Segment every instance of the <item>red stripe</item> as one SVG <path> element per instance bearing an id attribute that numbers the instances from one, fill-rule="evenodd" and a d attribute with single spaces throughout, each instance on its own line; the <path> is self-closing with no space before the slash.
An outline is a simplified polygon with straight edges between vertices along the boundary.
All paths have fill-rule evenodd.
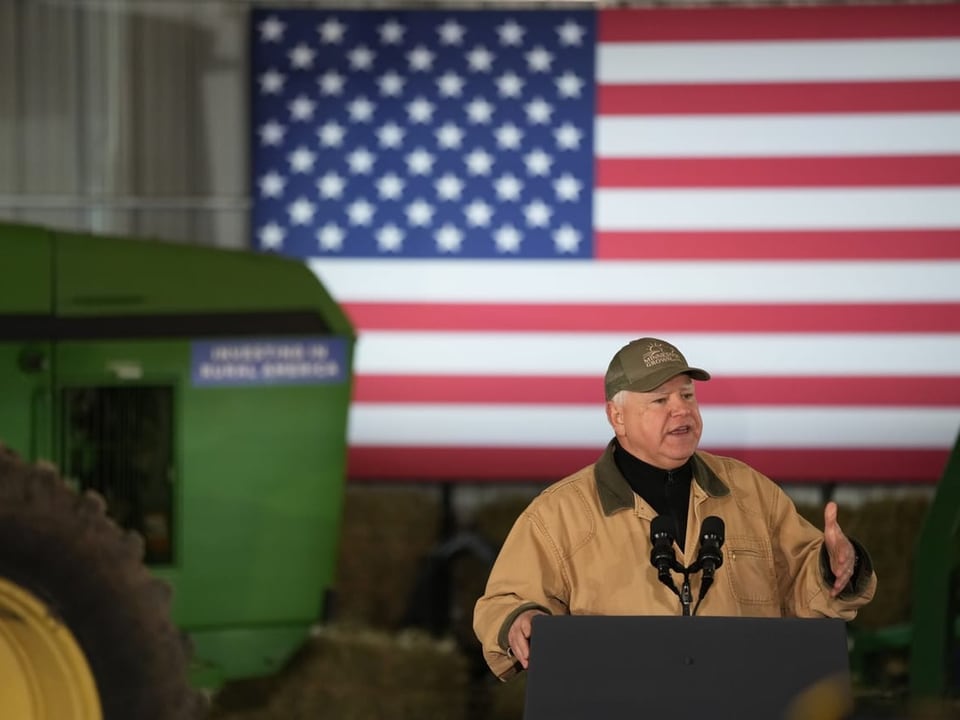
<path id="1" fill-rule="evenodd" d="M 595 233 L 595 257 L 605 260 L 636 259 L 658 260 L 667 259 L 690 260 L 762 260 L 817 260 L 960 259 L 960 229 L 905 231 L 895 230 L 857 231 L 832 230 L 824 231 L 732 231 L 675 232 L 671 231 L 639 232 L 599 231 Z"/>
<path id="2" fill-rule="evenodd" d="M 956 376 L 930 377 L 847 377 L 829 376 L 807 377 L 760 377 L 728 376 L 697 384 L 697 395 L 705 407 L 718 405 L 807 406 L 813 405 L 866 406 L 960 407 L 960 379 Z M 595 404 L 599 407 L 604 403 L 602 374 L 595 377 L 585 376 L 478 376 L 358 375 L 355 380 L 353 401 L 358 403 L 529 404 Z"/>
<path id="3" fill-rule="evenodd" d="M 596 163 L 596 185 L 601 188 L 693 187 L 698 188 L 741 187 L 817 187 L 929 186 L 960 185 L 960 155 L 943 156 L 823 157 L 770 157 L 676 158 L 668 157 L 646 158 L 599 158 Z"/>
<path id="4" fill-rule="evenodd" d="M 348 458 L 348 475 L 351 480 L 377 481 L 384 480 L 474 482 L 498 481 L 537 482 L 554 482 L 595 461 L 603 448 L 514 448 L 388 447 L 350 447 Z M 738 458 L 779 482 L 902 482 L 933 483 L 940 478 L 950 450 L 919 450 L 910 448 L 860 449 L 853 450 L 784 448 L 778 449 L 705 448 L 717 454 Z"/>
<path id="5" fill-rule="evenodd" d="M 920 112 L 960 110 L 960 81 L 879 81 L 875 82 L 744 83 L 676 84 L 602 84 L 597 87 L 597 113 L 602 116 L 614 115 L 795 113 Z"/>
<path id="6" fill-rule="evenodd" d="M 380 303 L 352 302 L 344 306 L 354 325 L 364 330 L 449 331 L 587 331 L 591 332 L 620 331 L 657 333 L 670 332 L 898 332 L 908 333 L 960 332 L 960 303 L 780 304 L 588 304 Z"/>
<path id="7" fill-rule="evenodd" d="M 600 42 L 736 40 L 813 39 L 862 39 L 952 37 L 960 36 L 960 7 L 956 4 L 916 5 L 718 8 L 642 9 L 612 9 L 599 12 L 597 36 Z"/>

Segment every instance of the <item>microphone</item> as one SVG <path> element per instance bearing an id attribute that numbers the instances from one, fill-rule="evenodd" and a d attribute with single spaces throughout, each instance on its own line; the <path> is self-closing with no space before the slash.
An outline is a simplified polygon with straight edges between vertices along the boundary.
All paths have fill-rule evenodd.
<path id="1" fill-rule="evenodd" d="M 722 565 L 723 557 L 721 550 L 725 537 L 725 528 L 723 520 L 715 516 L 707 516 L 701 525 L 700 544 L 697 559 L 693 567 L 702 571 L 700 590 L 698 596 L 697 602 L 692 614 L 695 614 L 707 591 L 713 582 L 715 570 Z"/>
<path id="2" fill-rule="evenodd" d="M 700 537 L 700 545 L 697 562 L 702 569 L 704 579 L 712 579 L 715 572 L 723 563 L 723 557 L 721 549 L 725 539 L 725 528 L 723 520 L 716 516 L 709 516 L 702 522 Z"/>
<path id="3" fill-rule="evenodd" d="M 651 523 L 651 562 L 657 570 L 659 581 L 671 589 L 675 594 L 679 594 L 670 572 L 672 567 L 676 564 L 676 559 L 674 547 L 675 533 L 675 523 L 672 517 L 665 515 L 658 515 Z"/>

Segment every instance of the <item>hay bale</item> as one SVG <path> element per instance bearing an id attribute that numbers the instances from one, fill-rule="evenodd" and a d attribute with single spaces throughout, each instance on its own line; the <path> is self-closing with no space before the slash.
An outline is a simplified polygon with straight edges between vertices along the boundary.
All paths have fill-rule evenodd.
<path id="1" fill-rule="evenodd" d="M 929 506 L 929 499 L 923 495 L 908 495 L 869 500 L 856 507 L 841 507 L 839 521 L 845 533 L 861 542 L 871 555 L 878 578 L 878 590 L 873 600 L 859 611 L 855 623 L 861 629 L 875 629 L 909 621 L 913 594 L 913 552 Z M 798 511 L 819 528 L 823 529 L 823 510 L 821 506 L 798 506 Z"/>
<path id="2" fill-rule="evenodd" d="M 438 495 L 434 489 L 418 487 L 390 487 L 350 486 L 345 496 L 336 585 L 336 619 L 342 622 L 393 630 L 401 626 L 412 594 L 421 560 L 440 539 L 441 508 Z"/>
<path id="3" fill-rule="evenodd" d="M 849 519 L 841 524 L 847 534 L 863 543 L 872 558 L 878 578 L 878 592 L 871 602 L 859 611 L 856 621 L 857 626 L 866 629 L 873 629 L 909 621 L 912 607 L 914 558 L 913 554 L 930 502 L 926 497 L 916 496 L 870 501 L 852 511 Z"/>
<path id="4" fill-rule="evenodd" d="M 523 716 L 527 674 L 523 672 L 505 682 L 495 680 L 496 685 L 489 689 L 488 713 L 484 716 L 484 720 L 521 720 Z"/>
<path id="5" fill-rule="evenodd" d="M 280 674 L 272 678 L 230 683 L 214 699 L 210 720 L 466 720 L 469 698 L 469 675 L 466 661 L 451 641 L 436 641 L 423 633 L 407 631 L 393 634 L 371 629 L 330 626 L 319 630 Z"/>

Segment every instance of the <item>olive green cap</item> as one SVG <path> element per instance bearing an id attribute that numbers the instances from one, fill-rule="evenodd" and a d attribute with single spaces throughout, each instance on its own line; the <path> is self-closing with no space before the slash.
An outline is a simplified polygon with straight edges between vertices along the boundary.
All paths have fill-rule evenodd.
<path id="1" fill-rule="evenodd" d="M 648 392 L 653 390 L 676 375 L 686 374 L 694 379 L 704 381 L 709 380 L 711 376 L 707 371 L 689 365 L 681 352 L 673 345 L 663 340 L 648 337 L 635 340 L 620 349 L 612 359 L 605 376 L 605 394 L 608 401 L 620 391 Z"/>

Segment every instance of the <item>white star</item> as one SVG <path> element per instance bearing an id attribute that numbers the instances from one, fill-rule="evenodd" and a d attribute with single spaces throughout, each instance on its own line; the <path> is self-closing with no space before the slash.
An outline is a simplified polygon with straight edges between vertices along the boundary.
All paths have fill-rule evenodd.
<path id="1" fill-rule="evenodd" d="M 258 234 L 262 247 L 266 249 L 279 249 L 282 245 L 285 238 L 285 230 L 275 222 L 271 222 L 259 229 Z"/>
<path id="2" fill-rule="evenodd" d="M 415 226 L 424 227 L 430 224 L 434 213 L 434 208 L 422 199 L 418 199 L 405 208 L 409 224 Z"/>
<path id="3" fill-rule="evenodd" d="M 448 252 L 453 253 L 460 251 L 463 240 L 463 234 L 457 227 L 449 223 L 446 223 L 436 231 L 435 236 L 438 251 L 446 253 Z"/>
<path id="4" fill-rule="evenodd" d="M 260 137 L 262 145 L 281 145 L 285 132 L 285 127 L 274 120 L 270 120 L 259 128 Z"/>
<path id="5" fill-rule="evenodd" d="M 459 199 L 463 189 L 464 184 L 459 178 L 451 173 L 446 173 L 435 182 L 435 186 L 439 199 L 448 201 Z"/>
<path id="6" fill-rule="evenodd" d="M 375 110 L 375 104 L 363 96 L 359 96 L 347 105 L 349 115 L 353 122 L 366 122 L 370 121 Z"/>
<path id="7" fill-rule="evenodd" d="M 379 179 L 377 183 L 378 193 L 382 199 L 393 200 L 399 199 L 402 195 L 405 183 L 397 174 L 390 172 Z"/>
<path id="8" fill-rule="evenodd" d="M 364 71 L 369 70 L 373 65 L 376 54 L 371 49 L 364 45 L 359 45 L 346 54 L 351 66 L 355 70 L 360 70 Z"/>
<path id="9" fill-rule="evenodd" d="M 515 124 L 508 122 L 495 130 L 495 136 L 499 147 L 503 149 L 516 149 L 522 144 L 523 132 Z"/>
<path id="10" fill-rule="evenodd" d="M 271 171 L 259 179 L 260 192 L 263 197 L 272 197 L 276 198 L 282 196 L 285 185 L 285 178 L 274 171 Z"/>
<path id="11" fill-rule="evenodd" d="M 335 121 L 331 120 L 323 124 L 317 131 L 318 138 L 321 145 L 327 147 L 339 147 L 342 143 L 346 133 L 346 128 Z"/>
<path id="12" fill-rule="evenodd" d="M 553 235 L 554 244 L 558 253 L 574 253 L 578 250 L 581 237 L 580 232 L 568 224 L 563 224 Z"/>
<path id="13" fill-rule="evenodd" d="M 565 46 L 581 45 L 585 32 L 585 28 L 572 20 L 568 19 L 564 24 L 556 28 L 561 44 Z"/>
<path id="14" fill-rule="evenodd" d="M 436 130 L 435 133 L 439 146 L 444 149 L 455 149 L 461 146 L 464 134 L 462 130 L 458 126 L 451 122 L 447 122 Z"/>
<path id="15" fill-rule="evenodd" d="M 345 232 L 341 227 L 334 223 L 327 223 L 315 232 L 320 248 L 329 251 L 338 251 L 342 249 Z"/>
<path id="16" fill-rule="evenodd" d="M 391 120 L 376 130 L 380 145 L 386 148 L 398 148 L 401 146 L 405 132 L 402 127 L 392 121 Z"/>
<path id="17" fill-rule="evenodd" d="M 401 95 L 405 83 L 405 79 L 393 70 L 389 70 L 378 79 L 381 94 L 388 97 Z"/>
<path id="18" fill-rule="evenodd" d="M 379 27 L 378 30 L 382 44 L 387 45 L 397 44 L 401 43 L 406 28 L 395 19 L 391 18 Z"/>
<path id="19" fill-rule="evenodd" d="M 494 236 L 497 252 L 517 253 L 522 240 L 522 236 L 518 229 L 512 225 L 506 224 L 497 229 Z"/>
<path id="20" fill-rule="evenodd" d="M 369 174 L 374 164 L 375 156 L 364 147 L 359 147 L 348 154 L 346 158 L 352 174 Z"/>
<path id="21" fill-rule="evenodd" d="M 464 83 L 464 79 L 452 71 L 449 70 L 437 79 L 437 83 L 440 95 L 444 97 L 460 97 Z"/>
<path id="22" fill-rule="evenodd" d="M 547 227 L 552 213 L 550 207 L 540 200 L 536 199 L 531 203 L 525 206 L 523 210 L 527 223 L 532 227 Z"/>
<path id="23" fill-rule="evenodd" d="M 528 66 L 531 72 L 546 72 L 549 70 L 553 60 L 553 55 L 541 46 L 536 46 L 529 52 L 525 54 Z"/>
<path id="24" fill-rule="evenodd" d="M 426 71 L 431 69 L 435 55 L 429 49 L 422 45 L 419 45 L 406 55 L 412 71 Z"/>
<path id="25" fill-rule="evenodd" d="M 319 195 L 325 199 L 336 199 L 341 197 L 346 184 L 346 180 L 336 172 L 331 171 L 324 174 L 316 183 Z"/>
<path id="26" fill-rule="evenodd" d="M 312 119 L 316 107 L 316 103 L 308 97 L 304 95 L 299 95 L 288 104 L 288 108 L 292 119 L 296 121 L 306 121 Z"/>
<path id="27" fill-rule="evenodd" d="M 470 226 L 475 227 L 485 227 L 489 225 L 493 214 L 493 208 L 488 204 L 480 200 L 475 200 L 464 208 L 465 215 Z"/>
<path id="28" fill-rule="evenodd" d="M 262 42 L 277 42 L 282 39 L 285 28 L 285 24 L 279 20 L 276 16 L 270 16 L 263 21 L 259 26 L 260 38 Z"/>
<path id="29" fill-rule="evenodd" d="M 479 148 L 471 152 L 464 158 L 469 172 L 473 175 L 485 175 L 489 174 L 492 167 L 494 158 L 483 149 Z"/>
<path id="30" fill-rule="evenodd" d="M 501 44 L 508 46 L 516 46 L 521 45 L 525 29 L 512 19 L 510 19 L 497 28 Z"/>
<path id="31" fill-rule="evenodd" d="M 344 87 L 346 78 L 334 70 L 329 70 L 319 77 L 317 81 L 320 87 L 321 94 L 326 95 L 340 95 Z"/>
<path id="32" fill-rule="evenodd" d="M 564 173 L 561 177 L 554 181 L 554 189 L 557 196 L 560 201 L 573 201 L 578 199 L 583 184 L 574 176 L 568 173 Z"/>
<path id="33" fill-rule="evenodd" d="M 452 19 L 448 19 L 437 29 L 440 39 L 441 44 L 446 45 L 457 45 L 461 44 L 465 31 L 465 27 Z"/>
<path id="34" fill-rule="evenodd" d="M 261 74 L 259 78 L 261 93 L 266 94 L 279 94 L 283 87 L 286 77 L 275 69 L 272 68 Z"/>
<path id="35" fill-rule="evenodd" d="M 528 120 L 532 124 L 548 124 L 553 112 L 553 107 L 542 98 L 538 97 L 524 106 Z"/>
<path id="36" fill-rule="evenodd" d="M 524 84 L 524 80 L 514 72 L 508 71 L 496 79 L 496 83 L 498 88 L 499 93 L 502 97 L 513 98 L 519 98 Z"/>
<path id="37" fill-rule="evenodd" d="M 469 121 L 475 124 L 485 124 L 489 123 L 495 107 L 485 99 L 477 97 L 465 106 L 466 111 Z"/>
<path id="38" fill-rule="evenodd" d="M 573 150 L 579 147 L 582 136 L 581 131 L 569 122 L 566 122 L 555 130 L 554 133 L 558 147 L 565 150 Z"/>
<path id="39" fill-rule="evenodd" d="M 316 159 L 316 155 L 304 146 L 300 146 L 288 155 L 288 161 L 291 166 L 291 170 L 296 173 L 305 173 L 311 171 Z"/>
<path id="40" fill-rule="evenodd" d="M 370 203 L 364 198 L 359 198 L 347 206 L 347 214 L 352 225 L 368 226 L 371 222 L 375 211 L 375 206 Z"/>
<path id="41" fill-rule="evenodd" d="M 435 158 L 423 148 L 418 148 L 405 157 L 410 175 L 428 175 L 432 169 Z"/>
<path id="42" fill-rule="evenodd" d="M 552 157 L 539 148 L 535 148 L 534 150 L 525 155 L 523 159 L 529 174 L 535 176 L 544 176 L 548 175 L 553 162 Z"/>
<path id="43" fill-rule="evenodd" d="M 406 107 L 411 124 L 424 124 L 429 123 L 432 118 L 435 106 L 423 97 L 419 96 L 405 106 Z"/>
<path id="44" fill-rule="evenodd" d="M 317 27 L 321 42 L 325 44 L 338 44 L 342 42 L 346 26 L 333 16 Z"/>
<path id="45" fill-rule="evenodd" d="M 468 65 L 470 70 L 477 72 L 489 72 L 493 64 L 494 56 L 489 50 L 482 46 L 475 46 L 466 56 Z"/>
<path id="46" fill-rule="evenodd" d="M 288 205 L 287 210 L 293 225 L 305 225 L 311 222 L 316 210 L 316 206 L 304 197 L 299 197 L 292 203 Z"/>
<path id="47" fill-rule="evenodd" d="M 580 77 L 569 71 L 566 71 L 555 80 L 559 96 L 567 98 L 579 97 L 584 83 Z"/>
<path id="48" fill-rule="evenodd" d="M 292 66 L 295 68 L 307 69 L 312 67 L 315 55 L 315 51 L 305 44 L 301 43 L 291 49 L 288 54 Z"/>
<path id="49" fill-rule="evenodd" d="M 494 186 L 499 199 L 503 201 L 516 201 L 520 196 L 524 184 L 512 174 L 508 173 L 495 180 Z"/>
<path id="50" fill-rule="evenodd" d="M 401 249 L 404 237 L 403 231 L 393 223 L 389 223 L 378 230 L 376 234 L 378 249 L 385 252 L 397 252 Z"/>

